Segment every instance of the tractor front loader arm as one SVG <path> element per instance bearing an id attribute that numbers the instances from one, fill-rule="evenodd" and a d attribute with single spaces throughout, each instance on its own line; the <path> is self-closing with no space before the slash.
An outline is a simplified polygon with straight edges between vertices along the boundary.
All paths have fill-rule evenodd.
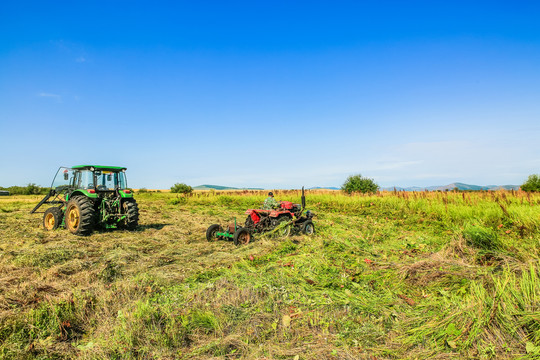
<path id="1" fill-rule="evenodd" d="M 55 189 L 51 189 L 47 195 L 30 211 L 31 214 L 35 213 L 42 205 L 47 204 L 59 204 L 66 203 L 60 199 L 56 199 L 54 198 L 62 193 L 62 192 L 58 193 Z M 50 201 L 49 201 L 52 197 L 53 199 L 54 200 Z"/>
<path id="2" fill-rule="evenodd" d="M 46 203 L 48 199 L 52 197 L 55 193 L 54 189 L 51 189 L 47 195 L 30 211 L 31 214 L 35 213 L 42 205 Z"/>

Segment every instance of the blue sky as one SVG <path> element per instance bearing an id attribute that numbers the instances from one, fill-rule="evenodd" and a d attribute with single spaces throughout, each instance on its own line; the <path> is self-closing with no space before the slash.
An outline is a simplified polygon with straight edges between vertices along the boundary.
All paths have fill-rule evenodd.
<path id="1" fill-rule="evenodd" d="M 358 173 L 373 178 L 382 186 L 442 185 L 456 181 L 475 184 L 521 184 L 529 174 L 540 173 L 540 6 L 537 2 L 335 1 L 291 1 L 257 2 L 241 1 L 139 2 L 135 1 L 55 2 L 8 1 L 0 4 L 0 152 L 0 186 L 31 183 L 48 185 L 58 166 L 94 163 L 128 166 L 128 183 L 132 187 L 167 188 L 178 181 L 194 185 L 215 184 L 242 187 L 287 188 L 341 185 L 348 175 Z"/>

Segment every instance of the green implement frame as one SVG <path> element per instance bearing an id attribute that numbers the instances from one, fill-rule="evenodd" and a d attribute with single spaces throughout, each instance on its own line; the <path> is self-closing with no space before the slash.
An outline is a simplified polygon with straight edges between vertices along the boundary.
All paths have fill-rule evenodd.
<path id="1" fill-rule="evenodd" d="M 232 239 L 234 238 L 234 234 L 237 230 L 237 226 L 236 217 L 234 219 L 234 231 L 231 233 L 230 233 L 228 228 L 226 232 L 218 232 L 217 231 L 216 236 L 220 236 L 227 237 Z"/>

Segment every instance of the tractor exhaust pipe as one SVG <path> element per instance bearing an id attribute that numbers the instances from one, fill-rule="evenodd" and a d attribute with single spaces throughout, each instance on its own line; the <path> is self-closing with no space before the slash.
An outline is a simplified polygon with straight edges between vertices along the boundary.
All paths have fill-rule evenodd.
<path id="1" fill-rule="evenodd" d="M 304 190 L 304 185 L 302 188 L 301 202 L 302 208 L 302 212 L 305 209 L 306 205 Z"/>

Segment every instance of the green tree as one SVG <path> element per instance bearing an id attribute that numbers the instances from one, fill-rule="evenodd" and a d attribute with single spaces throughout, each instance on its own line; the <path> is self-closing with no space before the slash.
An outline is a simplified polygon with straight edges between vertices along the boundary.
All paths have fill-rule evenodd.
<path id="1" fill-rule="evenodd" d="M 350 175 L 342 186 L 341 189 L 345 192 L 349 194 L 356 192 L 369 193 L 373 193 L 377 191 L 379 187 L 374 181 L 373 179 L 364 177 L 360 174 L 355 175 Z"/>
<path id="2" fill-rule="evenodd" d="M 525 183 L 521 185 L 521 189 L 528 192 L 535 191 L 540 191 L 540 175 L 536 174 L 531 174 L 533 175 L 530 175 Z"/>
<path id="3" fill-rule="evenodd" d="M 171 191 L 172 193 L 189 194 L 193 191 L 193 188 L 190 186 L 183 183 L 176 183 L 171 187 Z"/>
<path id="4" fill-rule="evenodd" d="M 25 190 L 25 194 L 30 195 L 35 195 L 40 194 L 41 190 L 41 188 L 37 185 L 33 183 L 29 183 L 26 187 Z"/>

